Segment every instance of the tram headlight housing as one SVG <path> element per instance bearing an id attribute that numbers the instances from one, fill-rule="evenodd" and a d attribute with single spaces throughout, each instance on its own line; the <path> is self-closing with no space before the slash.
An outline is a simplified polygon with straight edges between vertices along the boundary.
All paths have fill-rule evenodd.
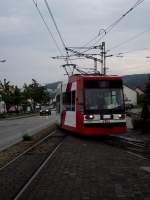
<path id="1" fill-rule="evenodd" d="M 87 115 L 86 114 L 85 119 L 89 120 L 93 120 L 94 119 L 94 115 L 90 114 L 91 115 Z"/>
<path id="2" fill-rule="evenodd" d="M 118 115 L 119 119 L 125 119 L 125 114 L 120 114 Z"/>
<path id="3" fill-rule="evenodd" d="M 114 114 L 113 118 L 117 120 L 118 118 L 118 120 L 121 119 L 125 119 L 125 114 Z"/>

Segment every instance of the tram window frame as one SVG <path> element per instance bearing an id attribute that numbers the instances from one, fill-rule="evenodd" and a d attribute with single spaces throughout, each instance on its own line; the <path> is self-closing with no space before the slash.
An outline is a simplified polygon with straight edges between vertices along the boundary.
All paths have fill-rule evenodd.
<path id="1" fill-rule="evenodd" d="M 67 111 L 71 111 L 71 92 L 67 92 L 66 95 L 67 95 L 66 102 L 66 109 Z"/>
<path id="2" fill-rule="evenodd" d="M 76 98 L 76 94 L 75 90 L 71 92 L 71 110 L 74 111 L 75 111 L 75 106 Z"/>
<path id="3" fill-rule="evenodd" d="M 123 87 L 123 83 L 122 80 L 85 80 L 84 82 L 84 86 L 85 90 L 87 88 L 121 88 Z"/>
<path id="4" fill-rule="evenodd" d="M 75 111 L 76 105 L 76 92 L 74 89 L 73 91 L 67 92 L 66 95 L 66 111 Z"/>
<path id="5" fill-rule="evenodd" d="M 67 106 L 66 101 L 66 93 L 64 93 L 66 92 L 62 93 L 62 103 L 63 109 L 61 110 L 65 111 L 66 109 L 66 104 Z"/>
<path id="6" fill-rule="evenodd" d="M 56 98 L 56 112 L 59 113 L 60 113 L 60 95 L 57 95 Z"/>

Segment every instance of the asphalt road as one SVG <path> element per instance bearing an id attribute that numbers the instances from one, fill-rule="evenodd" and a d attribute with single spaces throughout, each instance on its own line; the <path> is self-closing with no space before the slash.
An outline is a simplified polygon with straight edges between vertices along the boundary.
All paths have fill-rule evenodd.
<path id="1" fill-rule="evenodd" d="M 0 151 L 22 140 L 22 136 L 26 134 L 32 135 L 45 128 L 49 126 L 54 123 L 54 119 L 55 119 L 54 113 L 53 112 L 51 116 L 34 116 L 26 118 L 12 119 L 8 119 L 0 121 Z"/>
<path id="2" fill-rule="evenodd" d="M 0 123 L 0 151 L 22 140 L 22 136 L 26 134 L 32 135 L 45 128 L 49 126 L 54 123 L 55 119 L 55 113 L 51 113 L 53 114 L 50 116 L 34 116 L 26 118 L 13 119 L 9 119 L 1 120 Z M 130 128 L 128 129 L 133 128 L 131 121 L 131 120 L 128 116 L 127 118 L 127 127 Z"/>

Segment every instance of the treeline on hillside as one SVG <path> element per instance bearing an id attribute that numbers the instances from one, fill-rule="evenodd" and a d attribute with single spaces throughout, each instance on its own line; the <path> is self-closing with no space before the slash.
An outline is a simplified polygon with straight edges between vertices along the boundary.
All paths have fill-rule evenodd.
<path id="1" fill-rule="evenodd" d="M 138 87 L 143 90 L 145 90 L 145 88 L 148 82 L 150 74 L 137 74 L 133 75 L 129 75 L 123 76 L 123 80 L 124 84 L 133 89 L 136 89 L 134 88 Z"/>

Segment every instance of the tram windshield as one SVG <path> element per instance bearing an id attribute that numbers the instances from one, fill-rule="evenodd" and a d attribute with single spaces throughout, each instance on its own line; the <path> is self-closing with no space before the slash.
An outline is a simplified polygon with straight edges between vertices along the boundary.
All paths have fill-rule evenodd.
<path id="1" fill-rule="evenodd" d="M 121 88 L 114 88 L 116 89 L 110 88 L 87 88 L 89 89 L 85 89 L 85 110 L 88 111 L 93 111 L 98 110 L 96 111 L 105 110 L 124 110 L 123 93 Z"/>

